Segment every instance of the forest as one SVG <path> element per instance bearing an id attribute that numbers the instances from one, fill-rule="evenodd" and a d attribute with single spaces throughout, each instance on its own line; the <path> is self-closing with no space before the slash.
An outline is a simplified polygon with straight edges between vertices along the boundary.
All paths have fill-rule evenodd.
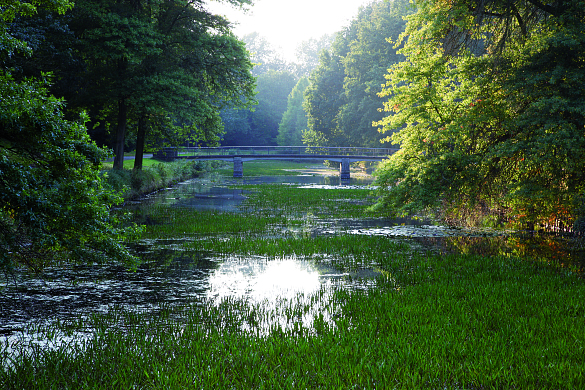
<path id="1" fill-rule="evenodd" d="M 115 169 L 122 169 L 124 150 L 136 150 L 135 169 L 141 169 L 143 152 L 167 145 L 288 145 L 377 147 L 390 142 L 401 148 L 377 169 L 378 203 L 375 209 L 385 215 L 410 215 L 421 212 L 451 223 L 581 232 L 585 231 L 585 99 L 585 1 L 483 0 L 374 1 L 363 8 L 340 32 L 305 42 L 298 50 L 298 63 L 285 62 L 258 33 L 237 39 L 227 19 L 207 11 L 205 0 L 140 1 L 84 0 L 30 1 L 2 0 L 1 12 L 0 159 L 0 230 L 2 250 L 0 263 L 7 265 L 15 255 L 41 263 L 59 253 L 75 259 L 113 257 L 130 263 L 132 259 L 119 240 L 135 233 L 135 227 L 122 227 L 108 211 L 120 197 L 103 183 L 99 164 L 113 152 Z M 236 7 L 251 6 L 251 0 L 224 0 Z"/>

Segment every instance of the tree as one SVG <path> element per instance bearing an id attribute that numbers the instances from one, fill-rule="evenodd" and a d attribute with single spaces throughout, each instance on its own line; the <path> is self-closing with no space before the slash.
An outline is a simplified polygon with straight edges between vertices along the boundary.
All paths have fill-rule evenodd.
<path id="1" fill-rule="evenodd" d="M 278 145 L 285 146 L 302 145 L 302 135 L 307 129 L 307 118 L 306 113 L 303 107 L 304 99 L 304 92 L 310 83 L 306 77 L 302 77 L 297 83 L 289 95 L 287 101 L 287 108 L 283 115 L 279 126 L 277 140 Z"/>
<path id="2" fill-rule="evenodd" d="M 404 29 L 405 23 L 402 17 L 408 13 L 406 2 L 396 0 L 392 2 L 385 2 L 373 3 L 362 9 L 352 24 L 352 37 L 349 43 L 349 51 L 342 60 L 345 74 L 344 87 L 347 102 L 339 109 L 338 120 L 338 126 L 349 138 L 351 144 L 366 147 L 379 147 L 382 137 L 372 123 L 383 119 L 383 114 L 380 110 L 383 106 L 383 101 L 378 95 L 385 80 L 384 76 L 390 66 L 403 60 L 403 56 L 397 53 L 395 48 L 388 41 L 396 40 Z"/>
<path id="3" fill-rule="evenodd" d="M 386 69 L 393 64 L 398 62 L 403 58 L 387 40 L 397 39 L 404 27 L 402 17 L 408 13 L 406 2 L 401 0 L 390 2 L 374 2 L 362 8 L 348 27 L 338 33 L 329 51 L 321 54 L 320 64 L 310 76 L 311 83 L 307 91 L 306 107 L 309 119 L 309 131 L 305 133 L 305 143 L 324 142 L 329 146 L 362 146 L 375 147 L 379 145 L 381 137 L 371 123 L 383 118 L 379 110 L 383 105 L 383 100 L 377 95 L 380 91 Z"/>
<path id="4" fill-rule="evenodd" d="M 90 141 L 83 123 L 88 119 L 83 116 L 77 121 L 66 120 L 63 114 L 64 102 L 50 95 L 47 90 L 49 75 L 40 80 L 29 78 L 17 80 L 11 73 L 11 69 L 4 67 L 0 71 L 0 195 L 0 267 L 8 269 L 21 264 L 37 271 L 54 262 L 100 262 L 110 258 L 134 265 L 136 260 L 120 242 L 135 230 L 118 228 L 118 221 L 110 212 L 109 207 L 121 200 L 104 186 L 99 172 L 101 160 L 108 154 Z M 57 1 L 28 3 L 17 1 L 4 1 L 0 21 L 2 29 L 0 36 L 3 64 L 16 51 L 31 52 L 23 41 L 8 33 L 8 26 L 17 16 L 32 16 L 40 6 L 61 13 L 71 7 L 70 3 Z"/>
<path id="5" fill-rule="evenodd" d="M 306 100 L 305 107 L 308 119 L 308 129 L 303 135 L 303 142 L 309 146 L 347 146 L 348 141 L 340 131 L 337 125 L 337 116 L 339 112 L 339 107 L 346 103 L 343 87 L 344 74 L 340 57 L 335 50 L 340 40 L 336 40 L 331 52 L 324 50 L 321 54 L 319 67 L 314 70 L 309 78 L 310 84 L 305 92 Z"/>
<path id="6" fill-rule="evenodd" d="M 505 216 L 506 221 L 523 224 L 530 228 L 539 223 L 545 227 L 557 219 L 569 223 L 578 216 L 578 208 L 585 196 L 585 164 L 582 157 L 585 146 L 584 128 L 585 124 L 585 38 L 583 34 L 585 3 L 581 1 L 544 2 L 527 0 L 501 1 L 460 1 L 446 2 L 439 1 L 417 2 L 418 12 L 410 17 L 403 37 L 406 60 L 390 69 L 382 96 L 388 98 L 384 109 L 391 114 L 378 123 L 387 132 L 402 129 L 387 139 L 401 146 L 401 151 L 390 158 L 381 170 L 377 182 L 382 187 L 380 205 L 391 212 L 406 213 L 423 209 L 430 210 L 439 208 L 443 215 L 461 216 L 475 208 Z"/>

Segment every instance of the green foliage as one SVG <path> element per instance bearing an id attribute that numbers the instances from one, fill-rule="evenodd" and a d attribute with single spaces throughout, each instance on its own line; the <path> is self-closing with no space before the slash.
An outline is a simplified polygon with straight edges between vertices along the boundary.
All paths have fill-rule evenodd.
<path id="1" fill-rule="evenodd" d="M 303 107 L 304 97 L 304 92 L 309 84 L 307 77 L 302 77 L 295 86 L 288 96 L 287 108 L 283 115 L 279 126 L 277 140 L 278 145 L 283 146 L 287 146 L 302 145 L 302 133 L 307 130 L 307 117 Z"/>
<path id="2" fill-rule="evenodd" d="M 9 268 L 18 265 L 24 265 L 37 271 L 56 261 L 90 262 L 101 262 L 108 258 L 134 265 L 134 259 L 120 243 L 126 233 L 130 233 L 131 229 L 124 230 L 116 227 L 119 221 L 109 213 L 109 205 L 118 203 L 120 199 L 102 183 L 99 173 L 100 162 L 108 154 L 90 141 L 86 131 L 83 118 L 77 122 L 67 121 L 62 117 L 63 102 L 49 95 L 44 82 L 31 80 L 16 82 L 8 73 L 2 73 L 0 87 L 0 120 L 3 130 L 0 140 L 0 194 L 2 200 L 0 210 L 0 265 Z"/>
<path id="3" fill-rule="evenodd" d="M 256 99 L 258 103 L 253 110 L 224 110 L 222 114 L 226 132 L 223 138 L 222 145 L 275 145 L 280 121 L 287 108 L 287 98 L 297 81 L 292 72 L 271 70 L 257 77 Z"/>
<path id="4" fill-rule="evenodd" d="M 6 269 L 23 265 L 38 272 L 49 265 L 61 262 L 102 262 L 110 258 L 134 266 L 137 261 L 120 242 L 135 235 L 136 229 L 132 227 L 125 229 L 119 227 L 120 221 L 110 213 L 109 206 L 119 203 L 120 199 L 109 187 L 104 185 L 99 175 L 100 161 L 107 157 L 106 151 L 97 147 L 88 137 L 85 126 L 88 117 L 84 115 L 75 122 L 63 118 L 64 102 L 50 95 L 48 91 L 49 84 L 46 79 L 36 80 L 31 78 L 16 80 L 7 68 L 0 70 L 0 196 L 0 267 Z M 38 6 L 61 12 L 70 7 L 70 2 L 46 2 L 17 3 L 2 12 L 2 24 L 10 22 L 18 15 L 33 15 Z M 25 43 L 11 36 L 3 28 L 0 40 L 11 44 L 2 48 L 3 63 L 11 54 L 13 49 L 26 47 Z"/>
<path id="5" fill-rule="evenodd" d="M 176 1 L 135 1 L 79 0 L 71 12 L 59 18 L 49 18 L 45 15 L 39 15 L 29 23 L 19 20 L 11 28 L 40 48 L 32 63 L 18 58 L 14 60 L 26 75 L 48 69 L 54 72 L 56 85 L 52 90 L 67 99 L 69 112 L 87 110 L 101 142 L 115 148 L 115 167 L 121 169 L 123 161 L 122 156 L 126 142 L 137 145 L 136 168 L 140 169 L 141 156 L 144 148 L 150 146 L 159 147 L 162 143 L 179 144 L 189 139 L 191 143 L 204 142 L 210 145 L 217 143 L 223 130 L 219 110 L 224 107 L 249 107 L 254 101 L 255 80 L 250 73 L 252 66 L 244 44 L 233 35 L 226 20 L 207 11 L 202 0 Z M 233 0 L 232 4 L 248 4 L 247 0 Z"/>
<path id="6" fill-rule="evenodd" d="M 383 118 L 383 114 L 379 112 L 383 104 L 378 94 L 384 81 L 384 74 L 389 66 L 403 59 L 387 40 L 397 38 L 404 28 L 402 17 L 408 13 L 406 1 L 397 0 L 392 2 L 375 2 L 362 8 L 357 16 L 346 29 L 337 34 L 330 50 L 321 54 L 319 67 L 310 75 L 310 85 L 306 92 L 306 107 L 309 131 L 305 133 L 304 142 L 311 146 L 354 146 L 377 147 L 381 137 L 371 123 Z"/>
<path id="7" fill-rule="evenodd" d="M 585 179 L 582 154 L 585 149 L 584 48 L 582 29 L 585 11 L 583 2 L 552 6 L 520 2 L 505 6 L 497 2 L 488 2 L 485 9 L 468 8 L 465 2 L 444 3 L 431 1 L 419 3 L 418 13 L 409 17 L 407 28 L 402 38 L 406 46 L 400 51 L 407 59 L 390 69 L 382 96 L 388 98 L 384 109 L 391 114 L 378 123 L 384 132 L 400 131 L 386 138 L 402 147 L 379 171 L 378 182 L 382 189 L 380 205 L 395 213 L 408 213 L 419 210 L 440 208 L 443 214 L 460 214 L 466 209 L 480 207 L 506 216 L 508 221 L 530 227 L 539 222 L 545 228 L 560 221 L 569 226 L 574 210 L 574 199 L 583 195 Z"/>

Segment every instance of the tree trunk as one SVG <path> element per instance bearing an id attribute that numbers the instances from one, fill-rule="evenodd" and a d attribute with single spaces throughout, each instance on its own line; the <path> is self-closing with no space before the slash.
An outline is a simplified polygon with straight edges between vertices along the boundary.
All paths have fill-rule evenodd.
<path id="1" fill-rule="evenodd" d="M 141 115 L 138 121 L 137 137 L 135 155 L 134 170 L 141 170 L 143 165 L 143 157 L 145 140 L 146 132 L 146 120 L 144 115 Z"/>
<path id="2" fill-rule="evenodd" d="M 127 106 L 124 97 L 118 101 L 119 110 L 118 111 L 118 121 L 116 133 L 116 139 L 115 143 L 114 150 L 115 155 L 113 168 L 122 170 L 124 161 L 124 151 L 125 137 L 127 117 Z"/>

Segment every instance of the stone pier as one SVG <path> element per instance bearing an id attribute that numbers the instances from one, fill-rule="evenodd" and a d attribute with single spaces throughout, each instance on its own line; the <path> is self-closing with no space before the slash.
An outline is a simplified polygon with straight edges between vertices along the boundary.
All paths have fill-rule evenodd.
<path id="1" fill-rule="evenodd" d="M 241 157 L 234 157 L 233 160 L 233 177 L 243 177 L 243 162 Z"/>
<path id="2" fill-rule="evenodd" d="M 349 158 L 344 158 L 341 160 L 340 169 L 340 177 L 342 184 L 344 184 L 349 183 L 350 179 L 350 162 Z"/>

